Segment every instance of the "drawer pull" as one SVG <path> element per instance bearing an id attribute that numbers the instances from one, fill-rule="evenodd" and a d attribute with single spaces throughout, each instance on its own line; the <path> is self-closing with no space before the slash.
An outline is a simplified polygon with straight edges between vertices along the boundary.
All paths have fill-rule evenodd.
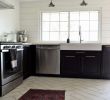
<path id="1" fill-rule="evenodd" d="M 64 57 L 71 58 L 75 58 L 75 56 L 66 56 Z"/>
<path id="2" fill-rule="evenodd" d="M 97 56 L 84 56 L 87 58 L 95 58 Z"/>
<path id="3" fill-rule="evenodd" d="M 104 47 L 110 48 L 110 46 L 106 46 Z"/>
<path id="4" fill-rule="evenodd" d="M 81 53 L 86 53 L 84 52 L 75 52 L 80 54 Z"/>

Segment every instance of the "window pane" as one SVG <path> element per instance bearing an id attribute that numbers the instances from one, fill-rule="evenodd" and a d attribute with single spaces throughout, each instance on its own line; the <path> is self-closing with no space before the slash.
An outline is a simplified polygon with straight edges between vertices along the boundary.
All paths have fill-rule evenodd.
<path id="1" fill-rule="evenodd" d="M 68 22 L 60 22 L 60 31 L 68 31 Z"/>
<path id="2" fill-rule="evenodd" d="M 42 40 L 44 41 L 48 41 L 49 39 L 49 32 L 42 32 Z"/>
<path id="3" fill-rule="evenodd" d="M 81 40 L 84 41 L 89 41 L 89 32 L 81 32 Z"/>
<path id="4" fill-rule="evenodd" d="M 70 12 L 70 20 L 79 20 L 79 12 Z"/>
<path id="5" fill-rule="evenodd" d="M 98 11 L 77 11 L 73 12 L 75 11 L 71 12 L 59 12 L 42 13 L 42 31 L 41 29 L 42 35 L 42 40 L 45 41 L 66 41 L 68 36 L 69 30 L 70 28 L 70 40 L 73 41 L 79 42 L 80 41 L 79 34 L 79 26 L 81 26 L 81 37 L 83 41 L 98 41 L 98 31 L 99 26 L 98 23 L 99 25 L 98 13 L 99 15 Z M 67 24 L 71 23 L 70 24 L 70 25 Z M 69 13 L 70 13 L 70 17 L 69 14 Z"/>
<path id="6" fill-rule="evenodd" d="M 50 16 L 50 20 L 53 21 L 59 21 L 59 13 L 51 13 Z"/>
<path id="7" fill-rule="evenodd" d="M 68 21 L 68 12 L 60 12 L 60 21 Z"/>
<path id="8" fill-rule="evenodd" d="M 59 32 L 50 32 L 50 41 L 59 41 Z"/>
<path id="9" fill-rule="evenodd" d="M 98 20 L 98 11 L 91 11 L 90 14 L 90 20 Z"/>
<path id="10" fill-rule="evenodd" d="M 42 21 L 49 21 L 50 18 L 49 17 L 50 14 L 48 13 L 42 13 Z"/>
<path id="11" fill-rule="evenodd" d="M 98 31 L 98 21 L 90 21 L 90 31 Z"/>
<path id="12" fill-rule="evenodd" d="M 70 32 L 70 41 L 79 41 L 80 40 L 79 36 L 79 32 Z"/>
<path id="13" fill-rule="evenodd" d="M 42 22 L 42 31 L 49 31 L 49 22 Z"/>
<path id="14" fill-rule="evenodd" d="M 98 33 L 96 32 L 90 32 L 90 41 L 98 41 Z"/>
<path id="15" fill-rule="evenodd" d="M 62 41 L 66 41 L 68 36 L 68 32 L 60 32 L 60 40 Z"/>
<path id="16" fill-rule="evenodd" d="M 81 27 L 81 31 L 89 31 L 89 21 L 81 21 L 80 23 Z"/>
<path id="17" fill-rule="evenodd" d="M 80 20 L 89 20 L 89 11 L 81 11 L 80 14 Z"/>
<path id="18" fill-rule="evenodd" d="M 70 24 L 70 31 L 79 31 L 79 21 L 71 21 Z"/>
<path id="19" fill-rule="evenodd" d="M 55 31 L 53 32 L 58 31 L 59 31 L 59 22 L 50 22 L 50 31 Z"/>

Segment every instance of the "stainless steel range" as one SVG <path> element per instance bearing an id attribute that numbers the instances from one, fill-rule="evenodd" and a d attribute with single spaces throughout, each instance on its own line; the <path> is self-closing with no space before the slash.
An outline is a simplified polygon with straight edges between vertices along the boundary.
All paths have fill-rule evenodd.
<path id="1" fill-rule="evenodd" d="M 23 49 L 23 45 L 18 43 L 0 43 L 0 65 L 1 63 L 0 70 L 0 96 L 3 96 L 4 95 L 16 87 L 21 84 L 23 80 L 22 67 L 22 61 Z"/>

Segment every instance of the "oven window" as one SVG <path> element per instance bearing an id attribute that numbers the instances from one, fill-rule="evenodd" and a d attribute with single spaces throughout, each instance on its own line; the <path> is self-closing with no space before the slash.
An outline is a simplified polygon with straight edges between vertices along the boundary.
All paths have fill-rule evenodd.
<path id="1" fill-rule="evenodd" d="M 17 73 L 22 71 L 22 59 L 21 55 L 22 57 L 22 52 L 18 51 L 17 54 L 17 67 L 13 68 L 12 67 L 10 53 L 9 52 L 5 52 L 2 54 L 3 60 L 3 65 L 2 63 L 3 67 L 3 77 L 6 78 Z"/>

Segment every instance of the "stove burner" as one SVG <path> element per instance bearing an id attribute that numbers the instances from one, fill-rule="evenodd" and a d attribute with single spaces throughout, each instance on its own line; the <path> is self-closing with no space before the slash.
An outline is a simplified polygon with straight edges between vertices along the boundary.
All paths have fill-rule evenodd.
<path id="1" fill-rule="evenodd" d="M 12 47 L 10 46 L 4 46 L 3 49 L 10 49 Z"/>

